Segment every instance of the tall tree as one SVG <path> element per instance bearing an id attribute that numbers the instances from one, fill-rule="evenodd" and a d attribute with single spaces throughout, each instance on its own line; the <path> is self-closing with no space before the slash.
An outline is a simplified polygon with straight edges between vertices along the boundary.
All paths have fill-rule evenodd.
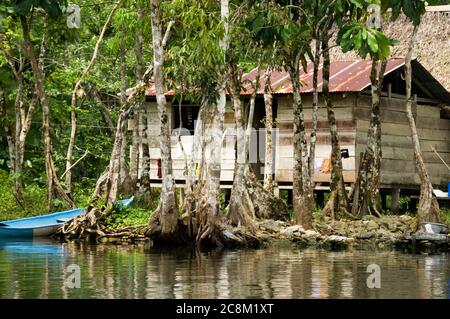
<path id="1" fill-rule="evenodd" d="M 221 158 L 223 139 L 223 126 L 226 101 L 226 86 L 227 80 L 226 71 L 219 78 L 216 87 L 217 97 L 215 101 L 209 104 L 210 119 L 206 132 L 207 148 L 206 148 L 208 159 L 205 166 L 206 172 L 206 179 L 202 191 L 200 200 L 197 209 L 198 213 L 197 217 L 199 221 L 199 230 L 197 234 L 197 242 L 210 241 L 219 246 L 223 246 L 223 219 L 220 208 L 220 190 Z M 228 0 L 220 0 L 220 15 L 224 32 L 219 41 L 223 59 L 222 69 L 225 71 L 225 54 L 229 45 L 228 40 L 228 31 L 229 5 Z"/>
<path id="2" fill-rule="evenodd" d="M 311 38 L 311 32 L 305 30 L 310 27 L 304 23 L 303 12 L 299 5 L 294 9 L 290 9 L 289 14 L 291 18 L 292 38 L 287 44 L 285 59 L 285 67 L 289 74 L 293 92 L 293 144 L 294 154 L 293 158 L 294 162 L 293 171 L 293 203 L 296 223 L 301 225 L 306 229 L 312 229 L 312 214 L 314 202 L 313 193 L 313 178 L 310 174 L 308 147 L 306 136 L 303 101 L 302 102 L 300 76 L 302 68 L 306 73 L 306 50 L 309 50 Z M 297 45 L 291 46 L 292 42 Z"/>
<path id="3" fill-rule="evenodd" d="M 273 98 L 270 79 L 271 75 L 271 68 L 272 67 L 268 66 L 264 75 L 264 94 L 265 116 L 265 150 L 264 173 L 264 187 L 268 192 L 273 193 L 274 191 L 274 186 L 273 173 L 274 169 L 273 156 L 273 115 Z"/>
<path id="4" fill-rule="evenodd" d="M 301 92 L 300 74 L 302 70 L 306 72 L 307 64 L 307 57 L 312 57 L 310 46 L 313 33 L 311 18 L 315 16 L 315 1 L 290 1 L 288 5 L 283 1 L 269 1 L 261 5 L 249 24 L 256 39 L 266 48 L 271 49 L 276 42 L 277 55 L 282 60 L 282 64 L 289 74 L 292 85 L 293 100 L 293 203 L 296 222 L 307 228 L 312 228 L 312 214 L 314 202 L 313 192 L 314 188 L 313 170 L 314 154 L 315 140 L 317 124 L 317 102 L 313 110 L 311 140 L 313 142 L 308 145 L 305 127 L 305 117 Z"/>
<path id="5" fill-rule="evenodd" d="M 147 107 L 145 103 L 142 103 L 138 109 L 138 128 L 137 133 L 139 153 L 138 174 L 137 173 L 139 188 L 137 191 L 137 196 L 140 201 L 148 204 L 151 202 L 150 191 L 150 165 L 149 140 L 148 130 L 149 126 L 148 123 L 150 119 L 147 111 Z M 138 2 L 136 5 L 137 7 L 137 29 L 134 49 L 136 61 L 135 72 L 136 80 L 139 81 L 143 75 L 145 66 L 143 53 L 144 39 L 144 35 L 143 28 L 146 12 L 144 4 Z"/>
<path id="6" fill-rule="evenodd" d="M 346 20 L 341 17 L 345 15 L 345 11 L 341 11 L 341 15 L 340 28 L 337 40 L 344 52 L 354 50 L 360 57 L 364 58 L 369 55 L 372 62 L 370 80 L 371 78 L 371 116 L 367 136 L 367 142 L 365 150 L 360 159 L 360 167 L 353 192 L 353 197 L 352 212 L 353 216 L 358 216 L 369 214 L 380 215 L 380 194 L 379 190 L 380 186 L 381 152 L 381 129 L 380 108 L 383 79 L 388 58 L 390 54 L 390 47 L 397 42 L 389 38 L 381 32 L 381 22 L 373 24 L 371 21 L 372 15 L 370 3 L 361 2 L 357 5 L 351 2 L 348 9 L 352 12 Z M 348 7 L 343 7 L 346 11 Z"/>
<path id="7" fill-rule="evenodd" d="M 82 83 L 92 68 L 97 58 L 98 53 L 100 45 L 104 37 L 106 31 L 116 11 L 122 4 L 123 0 L 119 0 L 114 6 L 107 18 L 100 33 L 99 37 L 95 45 L 93 53 L 91 58 L 83 70 L 77 82 L 76 82 L 72 91 L 71 106 L 70 105 L 71 119 L 71 128 L 69 141 L 67 149 L 66 160 L 65 185 L 66 189 L 69 194 L 72 192 L 72 174 L 71 170 L 73 166 L 72 163 L 73 151 L 75 143 L 76 134 L 77 130 L 77 100 L 84 95 L 82 87 Z"/>
<path id="8" fill-rule="evenodd" d="M 152 219 L 154 225 L 158 219 L 160 227 L 158 230 L 162 239 L 173 239 L 177 232 L 179 212 L 176 197 L 172 163 L 171 146 L 169 120 L 167 112 L 167 104 L 164 89 L 164 71 L 163 67 L 164 59 L 164 47 L 162 11 L 160 0 L 152 0 L 151 5 L 152 33 L 154 78 L 160 125 L 160 146 L 162 162 L 162 182 L 160 204 Z"/>
<path id="9" fill-rule="evenodd" d="M 30 38 L 30 26 L 31 17 L 34 12 L 34 8 L 31 3 L 18 8 L 17 13 L 22 29 L 22 34 L 24 42 L 24 47 L 31 65 L 32 72 L 35 79 L 36 91 L 42 109 L 45 152 L 45 163 L 47 179 L 47 199 L 50 209 L 53 205 L 53 201 L 55 195 L 66 202 L 69 206 L 74 207 L 74 203 L 62 187 L 58 178 L 52 156 L 52 142 L 50 128 L 50 109 L 45 87 L 45 75 L 43 65 L 40 65 L 34 51 L 34 47 Z M 46 3 L 44 7 L 52 18 L 58 18 L 61 12 L 58 2 L 53 2 L 48 8 Z M 45 49 L 41 49 L 41 55 L 45 55 Z"/>
<path id="10" fill-rule="evenodd" d="M 410 129 L 414 152 L 415 165 L 421 182 L 420 187 L 420 195 L 417 214 L 420 221 L 437 222 L 441 222 L 441 215 L 438 202 L 433 191 L 433 187 L 424 162 L 421 150 L 419 136 L 417 130 L 416 123 L 412 111 L 412 106 L 414 102 L 412 94 L 412 63 L 413 52 L 417 39 L 417 35 L 419 28 L 422 15 L 425 13 L 425 5 L 423 1 L 412 0 L 408 6 L 404 1 L 401 5 L 395 6 L 394 1 L 385 1 L 383 10 L 387 10 L 388 6 L 393 6 L 392 20 L 396 20 L 401 10 L 409 19 L 413 25 L 413 33 L 408 46 L 408 50 L 405 59 L 405 67 L 406 101 L 405 105 L 406 113 Z M 432 0 L 432 3 L 437 2 Z"/>
<path id="11" fill-rule="evenodd" d="M 4 109 L 5 123 L 5 131 L 7 135 L 7 140 L 9 147 L 11 166 L 11 171 L 14 177 L 14 192 L 16 200 L 22 205 L 23 199 L 23 169 L 25 150 L 25 144 L 27 136 L 31 126 L 37 100 L 35 95 L 27 99 L 27 92 L 32 90 L 25 79 L 26 74 L 25 69 L 26 59 L 21 41 L 17 41 L 18 34 L 12 32 L 8 35 L 0 33 L 1 51 L 6 59 L 8 65 L 15 78 L 17 89 L 14 104 L 15 124 L 13 130 L 6 122 L 6 108 Z M 40 52 L 44 52 L 45 37 L 41 40 Z M 44 55 L 40 53 L 39 63 L 42 65 Z M 11 25 L 14 22 L 10 20 Z M 15 35 L 15 39 L 11 34 Z"/>
<path id="12" fill-rule="evenodd" d="M 331 144 L 332 148 L 331 153 L 331 162 L 332 166 L 330 186 L 330 192 L 329 199 L 324 208 L 324 213 L 331 213 L 332 217 L 334 218 L 337 212 L 341 210 L 349 211 L 347 194 L 345 188 L 343 174 L 343 170 L 340 145 L 338 135 L 335 112 L 329 90 L 330 68 L 329 36 L 328 31 L 327 30 L 322 39 L 323 59 L 323 80 L 322 91 L 327 112 L 328 123 L 330 127 Z"/>

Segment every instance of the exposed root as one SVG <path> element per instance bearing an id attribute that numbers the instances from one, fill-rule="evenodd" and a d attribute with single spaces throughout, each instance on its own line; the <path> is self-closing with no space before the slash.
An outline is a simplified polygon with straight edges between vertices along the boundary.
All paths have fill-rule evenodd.
<path id="1" fill-rule="evenodd" d="M 254 204 L 250 198 L 248 189 L 245 186 L 241 185 L 234 189 L 228 207 L 228 217 L 232 224 L 245 226 L 251 233 L 256 233 L 257 227 L 254 221 L 255 219 L 255 209 Z"/>
<path id="2" fill-rule="evenodd" d="M 345 207 L 341 207 L 341 211 L 347 216 L 354 220 L 358 220 L 361 219 L 356 216 L 350 213 Z"/>
<path id="3" fill-rule="evenodd" d="M 287 221 L 290 219 L 287 205 L 285 201 L 277 197 L 272 193 L 266 190 L 263 186 L 259 181 L 254 173 L 251 169 L 247 169 L 245 176 L 245 181 L 250 198 L 254 204 L 254 213 L 257 218 L 266 219 L 283 220 Z"/>
<path id="4" fill-rule="evenodd" d="M 370 207 L 368 209 L 370 214 L 371 214 L 379 218 L 381 217 L 381 213 L 379 212 L 375 206 Z"/>
<path id="5" fill-rule="evenodd" d="M 330 193 L 329 198 L 325 206 L 322 211 L 323 214 L 326 215 L 330 215 L 332 218 L 334 220 L 336 216 L 336 204 L 337 190 L 335 190 Z"/>
<path id="6" fill-rule="evenodd" d="M 227 209 L 228 213 L 228 217 L 233 225 L 243 226 L 253 234 L 257 234 L 257 227 L 255 223 L 255 217 L 263 219 L 289 220 L 288 208 L 286 204 L 282 199 L 278 198 L 264 188 L 247 164 L 246 167 L 239 167 L 244 172 L 239 172 L 237 167 L 237 176 L 235 180 L 229 205 Z"/>
<path id="7" fill-rule="evenodd" d="M 145 240 L 146 238 L 142 231 L 142 226 L 130 227 L 115 230 L 107 227 L 106 221 L 106 217 L 110 215 L 114 208 L 113 206 L 107 207 L 93 207 L 91 206 L 86 214 L 81 215 L 73 219 L 61 227 L 54 236 L 64 240 L 77 240 L 86 239 L 97 242 L 103 242 L 108 241 L 109 238 L 114 238 L 119 239 L 122 241 L 130 241 Z"/>
<path id="8" fill-rule="evenodd" d="M 331 192 L 327 203 L 321 212 L 325 215 L 330 215 L 332 218 L 332 220 L 335 220 L 339 213 L 343 214 L 348 217 L 354 220 L 361 219 L 349 212 L 348 205 L 348 201 L 345 193 L 343 193 L 342 188 L 340 189 L 336 189 Z"/>

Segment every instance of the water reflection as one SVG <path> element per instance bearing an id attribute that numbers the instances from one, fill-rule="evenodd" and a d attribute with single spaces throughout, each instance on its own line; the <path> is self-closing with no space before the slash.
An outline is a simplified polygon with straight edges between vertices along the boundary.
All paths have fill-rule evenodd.
<path id="1" fill-rule="evenodd" d="M 446 298 L 450 273 L 448 254 L 428 256 L 402 254 L 395 252 L 368 252 L 360 251 L 330 252 L 310 249 L 299 250 L 287 244 L 258 250 L 247 250 L 203 253 L 186 249 L 155 249 L 145 245 L 116 246 L 92 245 L 81 243 L 25 242 L 0 242 L 0 298 L 7 298 Z M 381 289 L 369 289 L 366 285 L 368 264 L 377 263 L 381 268 Z M 81 272 L 81 289 L 67 288 L 64 283 L 69 274 L 66 267 L 72 264 L 79 264 Z"/>

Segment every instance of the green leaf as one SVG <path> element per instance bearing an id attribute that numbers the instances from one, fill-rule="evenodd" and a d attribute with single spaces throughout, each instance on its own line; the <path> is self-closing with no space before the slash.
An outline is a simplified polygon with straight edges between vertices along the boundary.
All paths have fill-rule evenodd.
<path id="1" fill-rule="evenodd" d="M 359 51 L 358 52 L 359 56 L 363 58 L 364 59 L 365 59 L 368 53 L 367 46 L 365 42 L 361 47 Z"/>
<path id="2" fill-rule="evenodd" d="M 359 31 L 354 38 L 354 42 L 355 50 L 359 50 L 361 48 L 363 39 L 362 38 L 362 31 Z"/>
<path id="3" fill-rule="evenodd" d="M 37 1 L 35 0 L 22 0 L 20 1 L 15 1 L 12 5 L 13 10 L 14 8 L 15 13 L 20 14 L 18 15 L 24 16 L 28 14 L 31 10 L 31 7 L 36 4 Z"/>
<path id="4" fill-rule="evenodd" d="M 16 14 L 24 16 L 30 13 L 32 7 L 34 6 L 42 8 L 52 19 L 56 20 L 61 16 L 62 12 L 60 5 L 61 0 L 15 0 L 12 6 Z"/>
<path id="5" fill-rule="evenodd" d="M 62 12 L 60 7 L 59 4 L 60 1 L 56 0 L 39 0 L 38 2 L 38 6 L 42 7 L 53 20 L 57 19 L 61 16 Z"/>
<path id="6" fill-rule="evenodd" d="M 362 29 L 361 34 L 362 34 L 362 38 L 364 41 L 368 39 L 367 38 L 368 33 L 366 29 Z"/>
<path id="7" fill-rule="evenodd" d="M 372 54 L 377 54 L 378 52 L 378 48 L 379 48 L 376 37 L 370 32 L 368 32 L 367 35 L 367 42 L 369 46 L 370 50 Z"/>
<path id="8" fill-rule="evenodd" d="M 350 0 L 350 1 L 356 8 L 363 9 L 362 1 L 354 0 Z"/>

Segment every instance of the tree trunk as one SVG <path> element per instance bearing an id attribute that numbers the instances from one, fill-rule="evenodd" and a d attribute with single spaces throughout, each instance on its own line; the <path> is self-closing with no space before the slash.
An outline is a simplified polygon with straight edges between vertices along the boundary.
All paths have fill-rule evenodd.
<path id="1" fill-rule="evenodd" d="M 149 152 L 147 130 L 148 130 L 146 105 L 144 101 L 138 107 L 138 128 L 137 132 L 138 140 L 138 173 L 138 187 L 137 195 L 138 199 L 149 207 L 151 207 L 150 167 L 150 156 Z M 143 47 L 144 38 L 143 35 L 142 28 L 138 28 L 136 35 L 135 45 L 134 52 L 135 50 L 136 63 L 135 74 L 137 82 L 143 77 L 144 70 Z M 141 26 L 143 22 L 145 14 L 144 8 L 141 5 L 138 9 L 138 24 Z"/>
<path id="2" fill-rule="evenodd" d="M 25 152 L 25 148 L 26 138 L 28 134 L 32 122 L 32 118 L 35 108 L 36 103 L 36 99 L 34 96 L 29 103 L 28 111 L 26 111 L 23 103 L 20 104 L 21 121 L 20 130 L 18 135 L 16 131 L 15 148 L 15 166 L 14 170 L 16 175 L 14 182 L 14 189 L 16 196 L 17 201 L 23 201 L 22 191 L 23 193 L 23 165 Z"/>
<path id="3" fill-rule="evenodd" d="M 310 136 L 310 141 L 309 154 L 303 154 L 302 157 L 306 157 L 307 162 L 303 160 L 303 168 L 307 167 L 307 170 L 303 169 L 302 172 L 304 173 L 303 182 L 305 200 L 308 204 L 311 210 L 311 216 L 305 219 L 305 222 L 310 225 L 307 227 L 312 227 L 312 211 L 314 208 L 314 192 L 315 184 L 314 180 L 315 160 L 315 152 L 317 136 L 318 114 L 318 78 L 320 59 L 321 54 L 320 50 L 321 44 L 320 40 L 316 39 L 315 42 L 315 51 L 313 59 L 313 87 L 312 120 L 312 124 Z M 305 166 L 306 162 L 309 166 Z"/>
<path id="4" fill-rule="evenodd" d="M 127 137 L 127 126 L 124 122 L 125 128 L 122 132 L 121 142 L 121 146 L 119 158 L 119 182 L 120 192 L 126 196 L 130 196 L 134 194 L 135 190 L 134 188 L 135 184 L 130 174 L 127 161 L 127 148 L 128 144 Z M 120 64 L 119 72 L 120 74 L 120 90 L 121 94 L 120 98 L 121 108 L 124 108 L 127 102 L 127 90 L 128 86 L 127 79 L 127 64 L 126 57 L 125 34 L 125 30 L 123 26 L 121 26 L 120 33 L 119 58 Z M 136 168 L 136 149 L 133 149 L 132 158 L 135 162 L 134 164 Z"/>
<path id="5" fill-rule="evenodd" d="M 371 83 L 372 109 L 369 129 L 368 130 L 367 144 L 361 160 L 361 168 L 358 174 L 358 181 L 355 185 L 353 199 L 352 212 L 354 216 L 359 216 L 369 214 L 380 216 L 380 206 L 381 202 L 380 195 L 380 186 L 381 150 L 381 127 L 380 112 L 381 94 L 384 75 L 387 63 L 387 60 L 381 61 L 381 66 L 379 66 L 379 61 L 373 59 L 371 71 Z"/>
<path id="6" fill-rule="evenodd" d="M 135 189 L 138 179 L 139 171 L 139 167 L 141 166 L 139 153 L 140 147 L 140 133 L 139 128 L 141 116 L 140 108 L 137 108 L 135 114 L 134 112 L 132 120 L 133 124 L 132 139 L 130 154 L 130 177 Z"/>
<path id="7" fill-rule="evenodd" d="M 11 169 L 11 173 L 14 173 L 16 164 L 16 159 L 15 157 L 16 153 L 14 147 L 14 143 L 13 130 L 9 124 L 7 118 L 6 105 L 6 101 L 4 92 L 2 87 L 0 87 L 0 110 L 1 122 L 4 129 L 6 135 L 9 155 L 11 163 L 10 164 Z"/>
<path id="8" fill-rule="evenodd" d="M 81 87 L 82 82 L 94 64 L 97 57 L 98 52 L 100 44 L 102 41 L 107 28 L 114 15 L 116 11 L 123 1 L 124 0 L 119 0 L 115 5 L 109 15 L 102 29 L 99 37 L 96 43 L 92 57 L 88 64 L 82 72 L 79 79 L 76 83 L 72 92 L 71 107 L 71 129 L 69 142 L 67 150 L 66 159 L 66 166 L 65 185 L 67 193 L 71 195 L 72 189 L 72 174 L 71 170 L 73 166 L 72 164 L 73 150 L 75 143 L 76 134 L 77 130 L 77 113 L 76 115 L 77 99 L 85 95 Z"/>
<path id="9" fill-rule="evenodd" d="M 118 119 L 115 138 L 113 148 L 111 155 L 109 164 L 108 177 L 108 181 L 106 191 L 107 204 L 113 204 L 117 199 L 118 194 L 120 185 L 120 173 L 122 156 L 123 150 L 124 136 L 124 132 L 126 128 L 126 120 L 127 112 L 124 105 L 121 109 Z"/>
<path id="10" fill-rule="evenodd" d="M 71 128 L 69 142 L 67 150 L 66 159 L 66 168 L 67 172 L 65 178 L 65 186 L 68 193 L 72 193 L 72 175 L 71 168 L 72 164 L 73 150 L 76 136 L 77 126 L 76 102 L 76 92 L 74 92 L 72 96 L 72 105 L 70 114 L 71 120 Z"/>
<path id="11" fill-rule="evenodd" d="M 92 236 L 97 239 L 105 235 L 104 230 L 106 229 L 105 220 L 113 211 L 113 203 L 117 200 L 119 189 L 120 159 L 122 151 L 122 146 L 125 127 L 128 114 L 141 104 L 145 98 L 146 82 L 151 75 L 152 68 L 149 68 L 141 79 L 131 92 L 127 100 L 120 109 L 113 146 L 108 167 L 97 181 L 92 200 L 87 213 L 79 216 L 66 223 L 63 228 L 59 230 L 57 235 L 67 239 L 78 239 Z M 105 197 L 107 206 L 97 207 L 96 199 Z"/>
<path id="12" fill-rule="evenodd" d="M 230 63 L 229 69 L 230 77 L 229 85 L 233 104 L 236 129 L 236 141 L 237 153 L 234 172 L 233 184 L 228 209 L 228 217 L 233 224 L 247 227 L 251 232 L 255 233 L 257 229 L 254 222 L 255 216 L 255 212 L 253 204 L 248 192 L 245 179 L 246 171 L 248 168 L 248 153 L 249 139 L 244 128 L 244 112 L 240 95 L 241 85 L 236 71 L 237 66 Z M 256 92 L 253 93 L 251 98 L 248 122 L 251 131 L 251 124 L 253 121 L 254 108 Z M 254 92 L 259 88 L 255 87 Z M 257 78 L 260 76 L 258 72 Z"/>
<path id="13" fill-rule="evenodd" d="M 197 210 L 197 216 L 199 227 L 196 240 L 200 245 L 204 242 L 209 242 L 216 246 L 221 247 L 224 245 L 223 238 L 223 232 L 224 220 L 220 208 L 220 184 L 221 162 L 222 145 L 223 141 L 223 123 L 226 99 L 225 94 L 225 86 L 221 85 L 218 89 L 220 97 L 215 104 L 209 105 L 210 111 L 210 121 L 205 133 L 205 161 L 204 166 L 205 172 L 204 179 Z"/>
<path id="14" fill-rule="evenodd" d="M 285 65 L 289 73 L 293 89 L 293 146 L 294 150 L 293 185 L 293 201 L 294 211 L 296 218 L 296 223 L 301 225 L 306 229 L 312 229 L 312 220 L 313 200 L 305 190 L 310 184 L 308 158 L 307 144 L 305 136 L 305 130 L 303 108 L 300 87 L 300 70 L 299 66 L 300 58 L 299 54 Z"/>
<path id="15" fill-rule="evenodd" d="M 45 151 L 45 162 L 47 178 L 47 198 L 49 209 L 52 209 L 53 203 L 53 199 L 55 194 L 67 203 L 70 207 L 74 207 L 75 205 L 73 201 L 63 189 L 56 174 L 56 173 L 52 157 L 52 151 L 50 127 L 50 111 L 44 85 L 44 77 L 43 66 L 39 65 L 34 53 L 33 46 L 30 40 L 30 33 L 28 23 L 25 17 L 21 16 L 20 19 L 21 22 L 25 48 L 29 58 L 32 70 L 36 83 L 36 91 L 39 98 L 42 109 Z M 40 52 L 43 53 L 44 49 Z"/>
<path id="16" fill-rule="evenodd" d="M 132 185 L 133 185 L 133 193 L 135 193 L 138 179 L 138 173 L 140 164 L 139 161 L 139 142 L 140 138 L 139 133 L 139 125 L 140 119 L 141 107 L 138 107 L 135 111 L 133 115 L 132 122 L 132 140 L 130 154 L 130 166 L 129 173 Z M 121 40 L 121 68 L 121 72 L 123 80 L 126 92 L 126 64 L 125 57 L 126 53 L 125 48 L 125 33 L 123 29 L 123 34 Z"/>
<path id="17" fill-rule="evenodd" d="M 24 139 L 22 143 L 21 136 L 23 133 L 23 127 L 25 118 L 24 101 L 24 88 L 22 68 L 21 67 L 16 76 L 17 83 L 18 87 L 17 90 L 17 94 L 14 105 L 15 113 L 15 123 L 16 121 L 15 130 L 14 141 L 11 146 L 9 150 L 13 152 L 13 156 L 11 156 L 11 165 L 13 169 L 14 177 L 14 192 L 16 200 L 23 203 L 22 192 L 23 194 L 23 181 L 22 174 L 23 170 L 24 150 Z"/>
<path id="18" fill-rule="evenodd" d="M 264 187 L 269 193 L 273 193 L 274 189 L 273 172 L 273 150 L 272 145 L 273 123 L 272 109 L 273 99 L 271 88 L 270 78 L 271 74 L 270 67 L 268 67 L 265 73 L 264 100 L 266 117 L 265 118 L 265 146 L 264 179 Z"/>
<path id="19" fill-rule="evenodd" d="M 225 28 L 225 32 L 220 41 L 220 46 L 222 50 L 224 58 L 223 69 L 223 74 L 216 85 L 218 97 L 215 103 L 210 105 L 209 124 L 205 132 L 206 154 L 204 183 L 202 181 L 202 188 L 199 202 L 197 206 L 197 218 L 199 227 L 196 240 L 199 245 L 206 243 L 219 247 L 225 246 L 227 239 L 224 218 L 220 209 L 220 185 L 221 163 L 221 157 L 223 141 L 223 126 L 226 101 L 226 85 L 227 81 L 226 66 L 226 55 L 228 48 L 228 33 L 229 27 L 228 23 L 229 11 L 229 5 L 228 0 L 221 0 L 221 20 L 224 24 Z"/>
<path id="20" fill-rule="evenodd" d="M 23 70 L 25 65 L 25 60 L 22 56 L 22 48 L 19 47 L 20 54 L 17 69 L 16 66 L 15 59 L 7 50 L 3 50 L 10 68 L 17 82 L 17 93 L 14 104 L 15 116 L 15 134 L 12 134 L 12 132 L 7 125 L 5 127 L 10 154 L 11 166 L 12 172 L 14 175 L 14 194 L 16 199 L 19 203 L 23 202 L 22 194 L 23 190 L 23 175 L 22 177 L 25 146 L 25 142 L 31 123 L 36 103 L 36 98 L 34 94 L 32 97 L 27 110 L 25 106 L 25 87 Z M 43 37 L 41 43 L 39 59 L 38 63 L 42 68 L 45 49 L 45 37 Z"/>
<path id="21" fill-rule="evenodd" d="M 237 152 L 234 174 L 234 179 L 228 209 L 228 217 L 233 224 L 245 226 L 253 235 L 258 231 L 254 222 L 255 217 L 264 218 L 271 218 L 280 220 L 289 218 L 287 205 L 282 200 L 278 198 L 271 192 L 264 188 L 250 167 L 249 159 L 250 139 L 251 135 L 256 95 L 259 88 L 259 71 L 256 77 L 257 79 L 250 101 L 250 106 L 246 130 L 244 130 L 244 112 L 240 95 L 241 85 L 236 71 L 237 66 L 230 63 L 229 71 L 230 75 L 230 79 L 229 84 L 234 110 L 236 128 Z"/>
<path id="22" fill-rule="evenodd" d="M 152 8 L 151 16 L 152 22 L 152 33 L 154 73 L 154 78 L 159 117 L 160 121 L 160 145 L 162 161 L 162 182 L 160 202 L 158 210 L 154 215 L 151 222 L 153 225 L 159 224 L 159 235 L 162 239 L 173 240 L 178 228 L 178 220 L 179 214 L 176 197 L 172 164 L 169 120 L 166 108 L 166 100 L 164 92 L 164 76 L 163 72 L 164 54 L 162 26 L 162 14 L 160 6 L 160 0 L 152 0 L 151 4 Z"/>
<path id="23" fill-rule="evenodd" d="M 133 111 L 145 101 L 145 91 L 148 85 L 148 82 L 152 75 L 154 65 L 152 64 L 143 74 L 134 87 L 129 90 L 129 95 L 122 102 L 122 106 L 120 110 L 114 141 L 113 148 L 110 158 L 110 162 L 104 173 L 98 178 L 95 189 L 92 202 L 88 209 L 87 213 L 75 218 L 68 223 L 60 230 L 58 235 L 68 239 L 76 239 L 83 238 L 87 236 L 94 235 L 97 239 L 106 235 L 103 231 L 106 227 L 105 222 L 106 217 L 112 213 L 112 208 L 111 204 L 117 199 L 119 185 L 120 157 L 126 121 L 129 113 Z M 94 207 L 97 205 L 95 201 L 98 197 L 107 199 L 108 207 Z M 168 38 L 170 33 L 170 29 L 174 22 L 170 22 L 164 38 Z M 151 229 L 145 233 L 151 235 Z M 160 214 L 155 212 L 154 217 Z M 122 234 L 115 234 L 120 237 Z M 159 225 L 155 225 L 159 228 Z"/>
<path id="24" fill-rule="evenodd" d="M 114 124 L 110 114 L 110 111 L 103 101 L 99 93 L 96 89 L 92 84 L 88 83 L 87 86 L 89 92 L 92 97 L 97 104 L 98 104 L 100 112 L 104 122 L 107 126 L 107 129 L 113 138 L 115 135 L 115 124 Z"/>
<path id="25" fill-rule="evenodd" d="M 187 171 L 184 192 L 185 194 L 182 206 L 183 208 L 183 212 L 182 219 L 184 224 L 187 228 L 187 237 L 190 239 L 195 239 L 198 231 L 198 224 L 195 218 L 195 207 L 196 209 L 198 195 L 201 190 L 201 185 L 196 178 L 197 165 L 201 166 L 198 162 L 199 158 L 199 151 L 203 149 L 202 144 L 202 138 L 204 130 L 204 116 L 206 105 L 203 100 L 200 107 L 195 127 L 190 157 L 187 166 Z"/>
<path id="26" fill-rule="evenodd" d="M 341 209 L 349 212 L 347 195 L 344 182 L 342 161 L 335 114 L 329 90 L 330 66 L 330 57 L 328 44 L 329 38 L 328 32 L 326 32 L 322 41 L 323 55 L 324 62 L 323 63 L 323 81 L 322 92 L 324 97 L 327 113 L 328 122 L 330 127 L 331 145 L 332 146 L 331 159 L 332 170 L 331 172 L 330 193 L 328 201 L 324 209 L 324 213 L 330 213 L 333 219 L 334 219 L 336 213 Z"/>
<path id="27" fill-rule="evenodd" d="M 409 45 L 405 61 L 406 100 L 406 113 L 410 128 L 414 151 L 415 165 L 421 181 L 420 192 L 420 196 L 417 214 L 420 221 L 427 222 L 441 222 L 441 219 L 439 205 L 433 191 L 433 187 L 428 174 L 424 163 L 420 146 L 420 142 L 415 122 L 412 111 L 412 103 L 413 103 L 411 94 L 412 80 L 412 70 L 411 65 L 413 49 L 416 41 L 418 30 L 418 26 L 415 26 Z"/>

